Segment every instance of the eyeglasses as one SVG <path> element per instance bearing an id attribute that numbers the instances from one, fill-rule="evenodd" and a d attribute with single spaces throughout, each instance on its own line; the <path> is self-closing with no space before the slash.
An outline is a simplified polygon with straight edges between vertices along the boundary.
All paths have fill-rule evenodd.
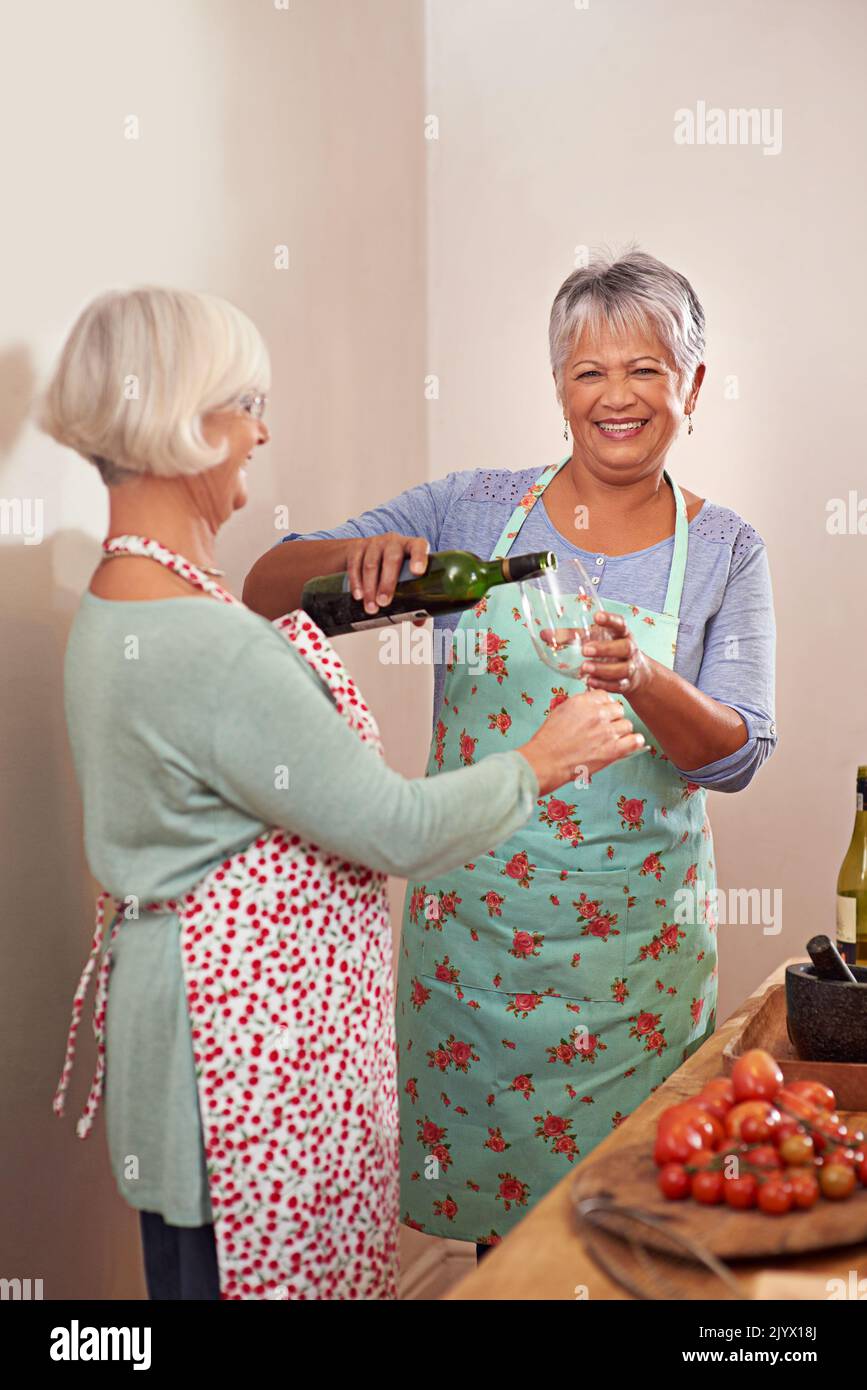
<path id="1" fill-rule="evenodd" d="M 240 408 L 247 412 L 253 419 L 261 419 L 263 416 L 267 399 L 266 395 L 258 395 L 248 394 L 241 397 L 239 402 Z"/>

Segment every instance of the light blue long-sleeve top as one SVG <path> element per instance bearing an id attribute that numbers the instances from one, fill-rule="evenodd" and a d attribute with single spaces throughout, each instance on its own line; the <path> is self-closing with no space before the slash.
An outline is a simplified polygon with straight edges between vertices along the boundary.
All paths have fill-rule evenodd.
<path id="1" fill-rule="evenodd" d="M 775 623 L 771 583 L 765 544 L 755 530 L 732 510 L 706 500 L 689 525 L 688 553 L 674 670 L 708 696 L 735 709 L 746 725 L 748 740 L 732 754 L 697 769 L 676 769 L 685 777 L 709 789 L 728 792 L 744 789 L 777 744 L 774 714 L 775 676 Z M 427 538 L 431 551 L 463 548 L 488 559 L 516 505 L 542 471 L 537 467 L 523 470 L 465 470 L 408 489 L 396 497 L 332 529 L 286 535 L 283 541 L 365 537 L 390 531 Z M 560 561 L 577 554 L 600 581 L 596 590 L 603 605 L 606 598 L 660 612 L 663 608 L 673 552 L 673 536 L 645 549 L 616 557 L 586 551 L 572 544 L 552 525 L 542 497 L 528 514 L 512 553 L 553 550 Z M 434 722 L 440 707 L 445 677 L 445 661 L 437 659 L 449 646 L 444 639 L 435 643 Z M 450 630 L 458 625 L 460 613 L 435 618 L 435 627 Z"/>

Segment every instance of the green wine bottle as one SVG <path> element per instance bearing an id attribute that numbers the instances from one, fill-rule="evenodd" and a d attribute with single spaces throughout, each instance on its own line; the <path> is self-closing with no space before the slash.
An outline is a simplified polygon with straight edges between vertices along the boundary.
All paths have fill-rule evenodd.
<path id="1" fill-rule="evenodd" d="M 855 822 L 851 840 L 838 875 L 836 905 L 837 943 L 840 953 L 849 965 L 867 966 L 867 765 L 857 768 Z"/>
<path id="2" fill-rule="evenodd" d="M 374 614 L 365 612 L 363 600 L 356 600 L 350 592 L 348 574 L 344 572 L 313 578 L 302 588 L 301 607 L 328 637 L 463 610 L 475 606 L 493 586 L 531 578 L 557 566 L 554 552 L 539 552 L 486 561 L 467 551 L 449 550 L 430 554 L 425 574 L 412 574 L 408 559 L 401 569 L 392 601 Z"/>

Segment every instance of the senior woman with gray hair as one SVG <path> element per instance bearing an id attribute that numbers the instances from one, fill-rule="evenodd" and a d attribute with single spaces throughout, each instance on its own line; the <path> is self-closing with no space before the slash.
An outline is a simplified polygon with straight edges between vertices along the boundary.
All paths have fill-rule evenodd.
<path id="1" fill-rule="evenodd" d="M 62 1114 L 86 987 L 102 946 L 106 907 L 112 912 L 96 997 L 97 1070 L 78 1133 L 87 1136 L 105 1084 L 108 1144 L 121 1196 L 140 1211 L 148 1288 L 152 1298 L 388 1298 L 395 1293 L 398 1206 L 391 949 L 385 875 L 436 877 L 517 830 L 578 762 L 601 768 L 642 744 L 616 702 L 601 693 L 578 695 L 547 721 L 539 711 L 526 743 L 437 781 L 404 779 L 385 766 L 376 723 L 327 640 L 301 611 L 266 623 L 217 582 L 213 550 L 219 528 L 247 501 L 247 464 L 270 436 L 262 418 L 270 375 L 267 351 L 250 319 L 222 299 L 188 292 L 148 288 L 108 293 L 86 308 L 72 330 L 41 408 L 42 428 L 96 465 L 109 487 L 109 524 L 102 557 L 73 622 L 66 655 L 65 694 L 69 734 L 83 799 L 87 862 L 103 886 L 92 947 L 78 990 L 55 1110 Z"/>
<path id="2" fill-rule="evenodd" d="M 347 569 L 370 614 L 390 599 L 401 563 L 432 550 L 464 548 L 486 557 L 551 548 L 563 563 L 577 555 L 591 574 L 612 640 L 584 645 L 586 685 L 618 696 L 647 739 L 650 754 L 607 768 L 581 789 L 569 782 L 538 798 L 536 818 L 478 856 L 469 846 L 461 870 L 415 878 L 408 889 L 398 989 L 402 1218 L 420 1231 L 491 1245 L 700 1045 L 714 1027 L 717 985 L 714 861 L 705 794 L 744 789 L 774 747 L 774 613 L 765 547 L 754 529 L 731 510 L 679 487 L 666 468 L 667 455 L 686 419 L 689 433 L 705 373 L 703 308 L 684 275 L 635 250 L 617 259 L 601 258 L 569 275 L 555 297 L 550 322 L 551 365 L 571 454 L 542 470 L 474 469 L 421 485 L 333 530 L 290 535 L 260 559 L 244 586 L 247 602 L 267 616 L 293 606 L 308 575 Z M 573 684 L 553 685 L 510 595 L 495 593 L 459 622 L 467 638 L 483 627 L 488 661 L 483 674 L 458 663 L 436 671 L 433 737 L 427 771 L 434 780 L 481 754 L 518 743 L 541 709 L 554 710 Z M 436 618 L 437 627 L 455 627 L 456 618 Z"/>

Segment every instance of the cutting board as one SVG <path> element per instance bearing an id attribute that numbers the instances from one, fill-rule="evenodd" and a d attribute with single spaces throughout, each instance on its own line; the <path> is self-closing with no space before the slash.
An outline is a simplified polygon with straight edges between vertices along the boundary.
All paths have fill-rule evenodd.
<path id="1" fill-rule="evenodd" d="M 673 1202 L 664 1198 L 657 1188 L 658 1169 L 652 1158 L 658 1113 L 646 1121 L 639 1110 L 624 1128 L 617 1147 L 609 1150 L 597 1163 L 591 1153 L 574 1177 L 573 1197 L 607 1195 L 620 1205 L 635 1207 L 664 1220 L 674 1234 L 686 1235 L 726 1261 L 791 1254 L 867 1241 L 867 1189 L 859 1184 L 849 1198 L 834 1202 L 821 1197 L 813 1208 L 774 1216 L 757 1210 L 738 1211 L 725 1205 L 704 1206 L 691 1198 Z M 743 1029 L 731 1038 L 723 1053 L 724 1070 L 729 1073 L 737 1056 L 753 1047 L 764 1047 L 776 1057 L 786 1079 L 821 1079 L 835 1091 L 844 1123 L 867 1132 L 867 1065 L 803 1062 L 796 1057 L 786 1031 L 784 985 L 772 986 L 755 1010 L 745 1018 Z M 652 1248 L 667 1249 L 664 1237 L 657 1237 L 651 1227 L 641 1227 L 642 1241 Z"/>

